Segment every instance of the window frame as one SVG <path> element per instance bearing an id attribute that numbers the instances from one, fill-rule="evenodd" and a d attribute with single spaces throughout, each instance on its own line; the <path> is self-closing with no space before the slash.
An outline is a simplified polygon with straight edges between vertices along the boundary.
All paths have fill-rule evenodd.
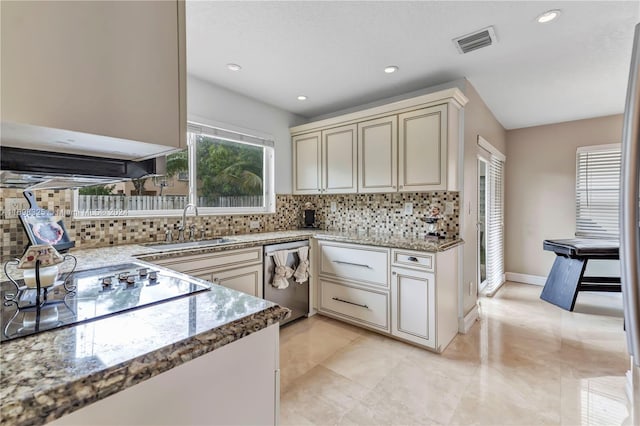
<path id="1" fill-rule="evenodd" d="M 579 187 L 581 181 L 580 154 L 595 154 L 603 152 L 610 152 L 617 151 L 621 153 L 621 143 L 614 143 L 610 144 L 585 146 L 581 146 L 576 149 L 575 194 L 575 231 L 574 235 L 578 238 L 605 239 L 615 239 L 619 238 L 619 232 L 615 233 L 595 232 L 589 232 L 588 228 L 579 226 L 581 216 L 579 214 L 581 204 L 580 197 L 584 191 L 589 192 L 588 187 L 583 190 Z M 619 214 L 619 203 L 613 203 L 613 216 L 618 218 Z M 602 222 L 609 223 L 605 218 Z M 584 179 L 588 179 L 588 176 Z"/>
<path id="2" fill-rule="evenodd" d="M 197 136 L 207 136 L 213 138 L 248 145 L 263 147 L 263 195 L 264 205 L 260 207 L 204 207 L 198 206 L 199 215 L 213 216 L 218 215 L 236 215 L 269 214 L 275 213 L 275 144 L 273 138 L 257 136 L 234 130 L 227 130 L 222 127 L 215 127 L 199 123 L 189 122 L 187 130 L 187 152 L 189 164 L 188 174 L 189 190 L 186 197 L 189 203 L 197 204 L 197 160 L 196 156 L 197 152 L 195 140 Z M 104 211 L 96 211 L 78 210 L 79 202 L 79 189 L 73 189 L 73 219 L 80 220 L 111 218 L 118 218 L 122 219 L 131 218 L 166 217 L 182 216 L 183 209 L 141 210 L 124 210 L 110 214 L 104 214 Z"/>

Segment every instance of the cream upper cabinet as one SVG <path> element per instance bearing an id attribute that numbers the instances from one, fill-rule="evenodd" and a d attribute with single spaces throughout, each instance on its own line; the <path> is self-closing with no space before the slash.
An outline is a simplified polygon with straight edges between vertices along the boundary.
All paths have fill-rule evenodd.
<path id="1" fill-rule="evenodd" d="M 322 193 L 357 193 L 357 125 L 349 125 L 322 131 L 322 156 L 323 160 L 322 165 Z"/>
<path id="2" fill-rule="evenodd" d="M 292 137 L 293 155 L 293 194 L 349 193 L 357 193 L 357 125 L 349 125 L 296 136 Z"/>
<path id="3" fill-rule="evenodd" d="M 411 192 L 442 190 L 458 191 L 460 135 L 459 111 L 468 101 L 459 89 L 453 88 L 331 118 L 290 128 L 293 139 L 294 194 L 350 193 Z M 301 167 L 307 168 L 312 161 L 309 155 L 302 156 L 295 153 L 300 138 L 305 139 L 313 136 L 321 138 L 320 181 L 315 190 L 310 189 L 310 176 L 298 177 Z"/>
<path id="4" fill-rule="evenodd" d="M 321 161 L 322 157 L 321 152 L 321 142 L 322 136 L 320 131 L 312 133 L 293 137 L 292 141 L 293 151 L 293 190 L 294 194 L 319 194 L 322 186 L 321 173 Z"/>
<path id="5" fill-rule="evenodd" d="M 397 188 L 397 154 L 398 150 L 397 141 L 397 115 L 363 122 L 358 124 L 359 192 L 363 193 L 384 192 L 395 192 Z"/>
<path id="6" fill-rule="evenodd" d="M 447 105 L 439 105 L 433 107 L 425 108 L 405 113 L 399 115 L 399 173 L 399 191 L 410 192 L 447 189 L 447 110 Z"/>
<path id="7" fill-rule="evenodd" d="M 58 151 L 111 154 L 121 158 L 141 158 L 186 146 L 186 69 L 184 1 L 102 1 L 70 2 L 52 1 L 48 2 L 1 2 L 1 64 L 3 144 L 46 150 L 53 147 Z M 51 139 L 62 140 L 57 146 Z"/>

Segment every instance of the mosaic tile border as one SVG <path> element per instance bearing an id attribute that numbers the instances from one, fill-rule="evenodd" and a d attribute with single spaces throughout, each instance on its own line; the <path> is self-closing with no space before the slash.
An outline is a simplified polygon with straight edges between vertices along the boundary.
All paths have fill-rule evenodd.
<path id="1" fill-rule="evenodd" d="M 205 228 L 205 238 L 223 236 L 297 229 L 302 226 L 304 203 L 311 203 L 316 210 L 316 224 L 322 229 L 334 231 L 380 233 L 398 236 L 421 237 L 427 234 L 427 224 L 419 219 L 426 215 L 431 205 L 436 205 L 444 212 L 446 203 L 453 202 L 453 213 L 444 217 L 446 238 L 459 238 L 459 193 L 447 191 L 419 193 L 351 194 L 329 195 L 296 195 L 282 194 L 276 196 L 276 214 L 189 216 L 190 223 L 196 224 L 197 230 Z M 175 227 L 180 218 L 170 217 L 87 219 L 74 220 L 69 216 L 72 209 L 73 192 L 69 190 L 53 191 L 36 191 L 38 205 L 49 210 L 66 212 L 65 225 L 77 247 L 91 248 L 158 241 L 164 240 L 166 229 Z M 22 198 L 21 190 L 3 188 L 0 192 L 0 203 L 3 207 L 3 215 L 0 219 L 0 235 L 2 242 L 1 256 L 3 261 L 21 254 L 28 241 L 19 219 L 15 218 L 4 219 L 5 198 Z M 408 202 L 413 203 L 413 214 L 404 214 L 404 205 Z M 254 221 L 260 222 L 260 229 L 251 229 L 250 224 Z M 330 208 L 335 202 L 335 212 Z"/>

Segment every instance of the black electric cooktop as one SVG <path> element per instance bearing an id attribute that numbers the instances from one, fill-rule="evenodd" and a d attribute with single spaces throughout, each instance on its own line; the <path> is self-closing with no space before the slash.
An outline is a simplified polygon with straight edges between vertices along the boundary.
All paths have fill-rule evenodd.
<path id="1" fill-rule="evenodd" d="M 167 301 L 210 289 L 210 287 L 182 274 L 137 263 L 129 263 L 107 267 L 75 272 L 66 281 L 66 287 L 61 280 L 49 288 L 41 290 L 39 304 L 36 297 L 36 289 L 24 288 L 19 290 L 10 282 L 0 283 L 0 293 L 2 298 L 1 317 L 2 332 L 0 338 L 1 342 L 57 328 L 102 318 L 123 312 Z M 18 284 L 23 285 L 22 280 L 17 280 Z"/>

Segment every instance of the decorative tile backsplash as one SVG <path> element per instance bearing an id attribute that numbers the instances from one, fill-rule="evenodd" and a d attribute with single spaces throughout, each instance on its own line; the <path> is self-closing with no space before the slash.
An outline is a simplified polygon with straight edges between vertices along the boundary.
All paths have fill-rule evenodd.
<path id="1" fill-rule="evenodd" d="M 426 216 L 431 205 L 436 205 L 444 212 L 446 202 L 453 202 L 453 214 L 445 216 L 446 237 L 459 238 L 459 192 L 438 191 L 423 193 L 352 194 L 330 195 L 276 195 L 276 214 L 228 215 L 217 215 L 193 217 L 191 213 L 187 222 L 196 224 L 198 232 L 204 227 L 206 238 L 229 235 L 295 229 L 301 227 L 304 204 L 310 202 L 316 210 L 316 222 L 321 229 L 350 231 L 373 232 L 420 237 L 426 235 L 428 225 L 418 218 Z M 73 190 L 54 191 L 35 191 L 39 206 L 63 216 L 66 228 L 77 247 L 96 247 L 149 242 L 165 240 L 165 230 L 179 223 L 180 217 L 166 217 L 133 218 L 124 216 L 106 219 L 81 219 L 75 220 L 71 218 Z M 0 203 L 3 207 L 3 214 L 0 220 L 0 233 L 2 241 L 2 261 L 20 255 L 29 241 L 18 218 L 5 218 L 5 199 L 22 197 L 21 190 L 3 189 L 0 193 Z M 404 208 L 407 202 L 413 203 L 413 214 L 404 214 Z M 251 221 L 259 221 L 260 229 L 250 229 Z M 335 212 L 330 208 L 335 202 Z"/>

